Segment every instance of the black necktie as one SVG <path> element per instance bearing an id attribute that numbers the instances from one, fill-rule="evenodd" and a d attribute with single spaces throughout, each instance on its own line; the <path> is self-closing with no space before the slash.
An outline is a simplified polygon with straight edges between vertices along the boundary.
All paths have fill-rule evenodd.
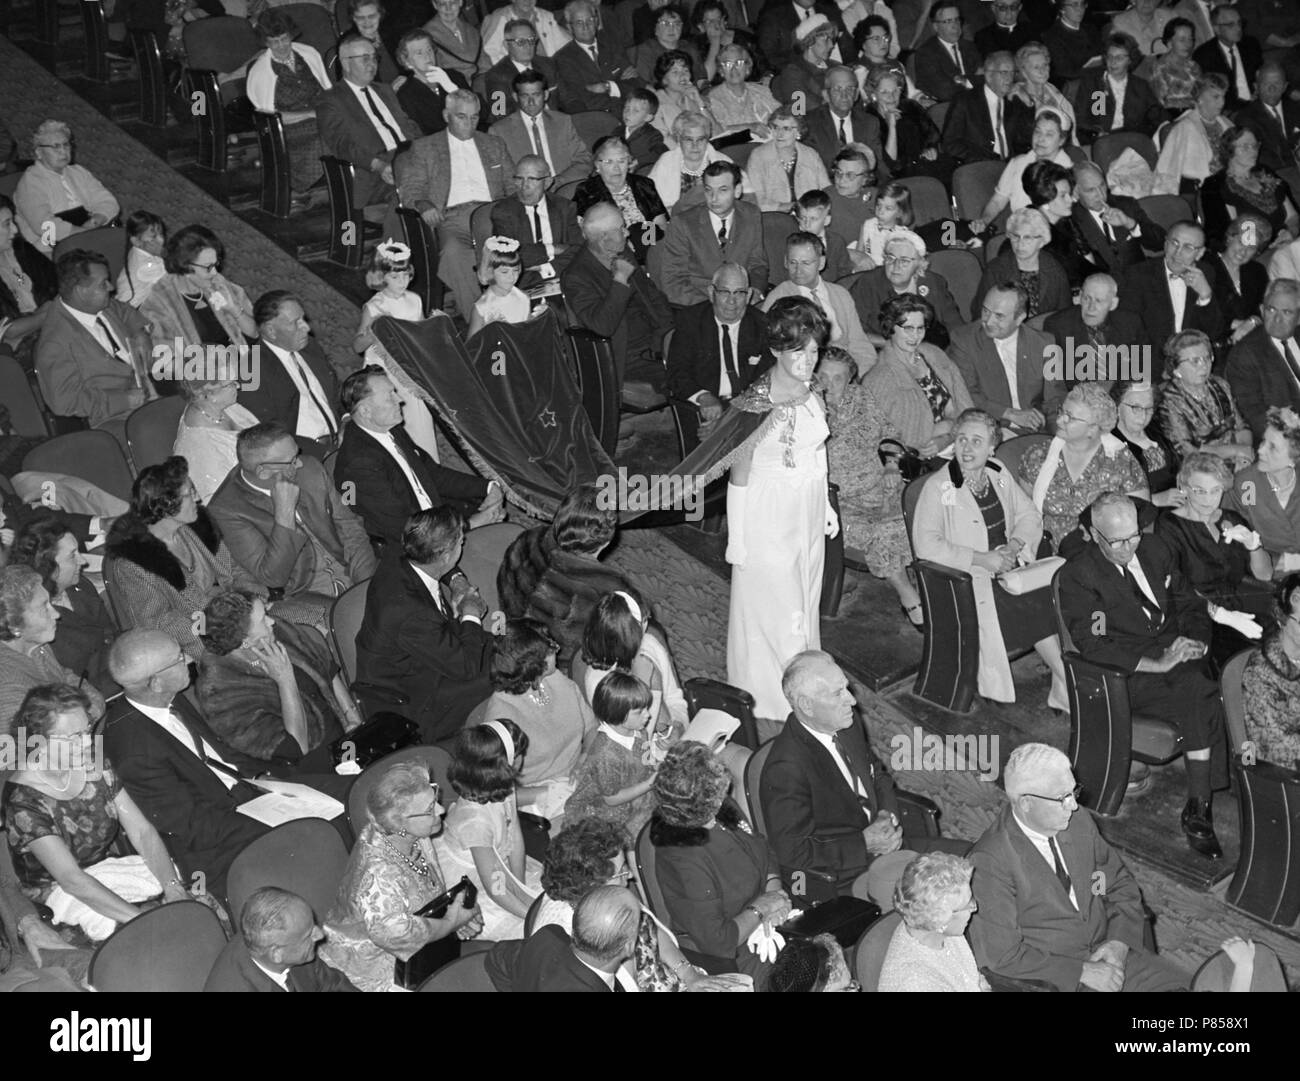
<path id="1" fill-rule="evenodd" d="M 625 992 L 625 988 L 623 987 L 618 979 L 616 974 L 611 990 L 614 992 Z"/>
<path id="2" fill-rule="evenodd" d="M 848 142 L 845 125 L 845 120 L 841 117 L 838 121 L 839 133 L 839 141 L 840 145 L 847 145 Z"/>
<path id="3" fill-rule="evenodd" d="M 1287 345 L 1294 339 L 1283 339 L 1277 341 L 1280 347 L 1285 361 L 1291 373 L 1298 383 L 1300 383 L 1300 367 Z"/>
<path id="4" fill-rule="evenodd" d="M 848 770 L 851 780 L 851 787 L 870 817 L 874 812 L 873 807 L 861 793 L 870 791 L 863 782 L 855 767 L 854 762 L 842 737 L 841 733 L 837 732 L 832 737 L 833 744 L 841 759 Z"/>
<path id="5" fill-rule="evenodd" d="M 535 204 L 529 207 L 532 220 L 532 226 L 534 237 L 534 242 L 539 244 L 543 243 L 543 238 L 538 208 Z"/>
<path id="6" fill-rule="evenodd" d="M 1238 70 L 1235 47 L 1229 47 L 1230 81 L 1230 91 L 1235 94 L 1237 90 Z"/>
<path id="7" fill-rule="evenodd" d="M 123 352 L 122 346 L 112 331 L 106 319 L 101 315 L 97 315 L 95 320 L 97 325 L 104 331 L 110 343 L 110 350 L 120 359 Z"/>
<path id="8" fill-rule="evenodd" d="M 1154 626 L 1161 622 L 1162 614 L 1160 608 L 1142 589 L 1133 571 L 1126 565 L 1121 568 L 1124 576 L 1129 583 L 1149 623 Z"/>
<path id="9" fill-rule="evenodd" d="M 725 249 L 727 241 L 727 224 L 725 218 L 721 223 L 717 234 L 719 245 Z"/>
<path id="10" fill-rule="evenodd" d="M 587 47 L 593 62 L 599 69 L 600 65 L 598 50 L 595 44 L 593 44 Z"/>
<path id="11" fill-rule="evenodd" d="M 361 88 L 374 119 L 380 127 L 390 135 L 396 145 L 403 141 L 401 134 L 395 130 L 384 118 L 379 109 L 378 104 L 369 86 Z"/>
<path id="12" fill-rule="evenodd" d="M 1064 863 L 1055 837 L 1049 837 L 1049 845 L 1053 857 L 1055 874 L 1068 898 L 1072 887 L 1072 882 Z"/>
<path id="13" fill-rule="evenodd" d="M 724 324 L 720 327 L 722 334 L 723 356 L 724 366 L 731 384 L 731 394 L 736 394 L 739 389 L 739 378 L 734 355 L 730 326 Z"/>

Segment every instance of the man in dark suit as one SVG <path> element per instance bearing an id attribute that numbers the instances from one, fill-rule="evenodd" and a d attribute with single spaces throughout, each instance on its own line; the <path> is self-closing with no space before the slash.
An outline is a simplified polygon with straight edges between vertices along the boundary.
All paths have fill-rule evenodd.
<path id="1" fill-rule="evenodd" d="M 418 510 L 444 505 L 452 506 L 468 519 L 469 529 L 501 520 L 502 500 L 500 489 L 476 476 L 441 466 L 413 441 L 403 424 L 401 400 L 391 380 L 381 369 L 368 368 L 349 376 L 340 393 L 341 409 L 351 415 L 334 466 L 334 482 L 343 498 L 361 518 L 369 535 L 391 544 L 399 543 L 408 518 Z"/>
<path id="2" fill-rule="evenodd" d="M 276 422 L 259 424 L 240 433 L 236 448 L 238 464 L 211 499 L 209 509 L 235 562 L 256 582 L 292 597 L 306 595 L 323 602 L 371 576 L 377 563 L 363 525 L 335 489 L 322 463 L 300 455 L 294 435 Z"/>
<path id="3" fill-rule="evenodd" d="M 718 161 L 705 166 L 702 181 L 705 204 L 677 213 L 670 224 L 662 243 L 652 250 L 652 269 L 656 258 L 659 263 L 659 283 L 672 305 L 689 306 L 708 300 L 708 289 L 714 272 L 724 262 L 734 262 L 746 267 L 752 288 L 763 294 L 767 291 L 769 273 L 763 236 L 762 216 L 756 205 L 739 199 L 741 170 L 734 162 Z"/>
<path id="4" fill-rule="evenodd" d="M 1132 59 L 1125 37 L 1116 34 L 1105 42 L 1104 66 L 1090 68 L 1082 73 L 1073 103 L 1077 120 L 1079 137 L 1084 143 L 1090 143 L 1098 136 L 1115 131 L 1136 132 L 1151 136 L 1167 116 L 1147 81 L 1129 72 Z M 1117 117 L 1116 100 L 1120 102 Z"/>
<path id="5" fill-rule="evenodd" d="M 922 92 L 941 102 L 951 101 L 960 91 L 972 89 L 974 76 L 979 72 L 981 58 L 974 45 L 962 37 L 964 22 L 959 4 L 952 2 L 936 2 L 930 10 L 930 21 L 934 35 L 919 46 L 914 53 L 915 83 Z"/>
<path id="6" fill-rule="evenodd" d="M 1049 378 L 1044 359 L 1051 340 L 1047 334 L 1024 324 L 1028 302 L 1022 286 L 1011 281 L 992 287 L 983 300 L 982 310 L 975 321 L 952 329 L 947 354 L 961 372 L 976 407 L 984 410 L 1018 435 L 1045 431 L 1053 424 L 1057 409 L 1066 391 L 1056 375 Z"/>
<path id="7" fill-rule="evenodd" d="M 795 44 L 797 27 L 815 14 L 824 15 L 834 27 L 837 56 L 832 52 L 832 62 L 851 64 L 857 59 L 851 36 L 846 29 L 837 4 L 828 0 L 768 0 L 758 19 L 757 28 L 759 48 L 769 71 L 781 72 L 797 55 Z"/>
<path id="8" fill-rule="evenodd" d="M 953 156 L 962 164 L 987 160 L 1005 160 L 1027 150 L 1033 127 L 1034 110 L 1022 101 L 1008 96 L 1015 74 L 1014 59 L 1009 52 L 996 52 L 985 58 L 983 83 L 954 95 L 944 121 L 940 146 L 941 152 Z"/>
<path id="9" fill-rule="evenodd" d="M 441 580 L 459 563 L 464 543 L 464 530 L 459 512 L 446 505 L 411 515 L 399 543 L 390 546 L 367 590 L 365 613 L 356 639 L 358 679 L 407 697 L 409 703 L 402 711 L 420 725 L 424 743 L 450 742 L 464 725 L 472 709 L 492 694 L 488 674 L 493 638 L 480 624 L 488 608 L 477 591 L 461 574 L 445 587 Z"/>
<path id="10" fill-rule="evenodd" d="M 621 117 L 624 94 L 628 88 L 639 83 L 635 68 L 625 63 L 626 57 L 611 43 L 598 37 L 599 19 L 597 8 L 588 0 L 570 0 L 565 9 L 567 27 L 574 39 L 555 53 L 557 108 L 568 115 L 586 111 L 606 111 Z"/>
<path id="11" fill-rule="evenodd" d="M 174 639 L 159 630 L 137 629 L 121 634 L 110 649 L 109 669 L 125 693 L 107 709 L 104 731 L 104 750 L 126 791 L 162 837 L 191 890 L 201 889 L 225 901 L 228 867 L 241 850 L 268 830 L 268 826 L 238 812 L 239 805 L 263 794 L 245 779 L 263 772 L 263 766 L 227 746 L 212 732 L 190 701 L 181 694 L 191 683 L 186 657 Z"/>
<path id="12" fill-rule="evenodd" d="M 817 151 L 829 171 L 837 154 L 851 144 L 858 143 L 870 148 L 877 161 L 883 160 L 880 122 L 857 104 L 858 87 L 853 70 L 840 64 L 827 69 L 824 80 L 824 102 L 807 112 L 806 129 L 803 141 Z"/>
<path id="13" fill-rule="evenodd" d="M 481 107 L 477 95 L 459 89 L 447 96 L 446 130 L 417 140 L 397 162 L 397 178 L 404 202 L 419 211 L 426 225 L 436 233 L 441 250 L 438 271 L 440 279 L 453 291 L 459 313 L 467 321 L 483 289 L 478 281 L 470 223 L 473 211 L 481 204 L 493 202 L 515 192 L 513 161 L 504 143 L 495 136 L 477 131 Z"/>
<path id="14" fill-rule="evenodd" d="M 556 186 L 588 177 L 593 172 L 591 151 L 579 136 L 571 119 L 567 115 L 545 108 L 549 83 L 537 72 L 527 72 L 515 77 L 512 86 L 512 93 L 518 109 L 492 125 L 488 132 L 504 143 L 512 160 L 517 162 L 528 154 L 540 154 L 553 171 Z"/>
<path id="15" fill-rule="evenodd" d="M 581 246 L 582 238 L 575 207 L 570 200 L 552 193 L 551 169 L 543 158 L 529 154 L 517 159 L 515 166 L 515 181 L 518 187 L 517 193 L 493 204 L 491 214 L 493 234 L 512 238 L 520 242 L 520 252 L 524 273 L 519 286 L 525 289 L 557 276 L 568 264 Z"/>
<path id="16" fill-rule="evenodd" d="M 745 268 L 734 263 L 724 263 L 714 274 L 709 290 L 710 301 L 678 310 L 672 344 L 667 357 L 669 392 L 673 398 L 696 405 L 698 430 L 685 432 L 688 452 L 698 445 L 699 439 L 722 414 L 731 398 L 746 388 L 773 360 L 767 347 L 765 321 L 757 309 L 749 305 L 750 294 L 749 279 Z"/>
<path id="17" fill-rule="evenodd" d="M 324 935 L 309 904 L 297 894 L 272 886 L 265 886 L 251 893 L 238 917 L 240 931 L 222 950 L 205 982 L 204 992 L 274 993 L 293 992 L 358 992 L 357 988 L 339 971 L 326 965 L 315 953 Z"/>
<path id="18" fill-rule="evenodd" d="M 673 325 L 669 301 L 628 251 L 628 233 L 622 214 L 613 204 L 603 203 L 590 207 L 581 224 L 585 243 L 561 275 L 562 290 L 579 326 L 611 340 L 620 395 L 650 397 L 658 393 L 665 380 L 662 364 L 656 359 L 664 336 Z"/>
<path id="19" fill-rule="evenodd" d="M 344 77 L 322 96 L 315 107 L 322 146 L 327 154 L 348 160 L 355 166 L 354 203 L 360 207 L 387 204 L 395 195 L 392 165 L 395 155 L 421 134 L 418 128 L 407 116 L 389 87 L 375 80 L 378 64 L 375 47 L 358 33 L 345 34 L 339 45 L 339 58 Z"/>
<path id="20" fill-rule="evenodd" d="M 1149 380 L 1146 332 L 1140 317 L 1134 312 L 1118 310 L 1118 287 L 1114 278 L 1107 274 L 1092 274 L 1083 281 L 1077 304 L 1048 316 L 1043 327 L 1062 351 L 1064 369 L 1061 378 L 1067 390 L 1079 383 L 1097 381 L 1108 383 L 1122 379 Z M 1084 345 L 1093 349 L 1094 362 L 1091 373 L 1082 369 Z"/>
<path id="21" fill-rule="evenodd" d="M 1253 99 L 1252 87 L 1263 58 L 1261 45 L 1256 38 L 1243 36 L 1243 20 L 1240 11 L 1234 6 L 1224 3 L 1213 9 L 1213 22 L 1214 38 L 1205 42 L 1194 50 L 1192 57 L 1204 73 L 1214 72 L 1226 76 L 1229 85 L 1225 101 L 1226 109 L 1231 110 Z"/>
<path id="22" fill-rule="evenodd" d="M 504 28 L 504 41 L 506 55 L 484 73 L 484 91 L 489 119 L 494 120 L 511 114 L 517 107 L 513 92 L 513 79 L 526 70 L 538 71 L 545 79 L 548 87 L 556 87 L 557 77 L 554 59 L 537 55 L 538 35 L 533 23 L 517 18 L 508 21 Z"/>
<path id="23" fill-rule="evenodd" d="M 1274 279 L 1266 290 L 1261 309 L 1262 325 L 1257 326 L 1230 349 L 1224 374 L 1231 388 L 1241 415 L 1257 440 L 1263 437 L 1269 407 L 1289 405 L 1293 410 L 1300 410 L 1300 344 L 1295 336 L 1300 317 L 1300 284 L 1292 279 Z"/>
<path id="24" fill-rule="evenodd" d="M 1071 209 L 1072 220 L 1086 247 L 1085 255 L 1092 264 L 1121 280 L 1128 268 L 1143 261 L 1147 254 L 1162 251 L 1166 238 L 1165 230 L 1151 219 L 1134 198 L 1109 194 L 1104 176 L 1099 167 L 1089 162 L 1075 168 L 1075 203 Z"/>
<path id="25" fill-rule="evenodd" d="M 1129 496 L 1107 491 L 1091 505 L 1090 543 L 1070 557 L 1058 576 L 1061 614 L 1077 649 L 1086 660 L 1115 666 L 1128 673 L 1129 702 L 1134 713 L 1144 713 L 1171 723 L 1181 730 L 1189 796 L 1180 820 L 1190 848 L 1207 857 L 1220 858 L 1222 853 L 1212 825 L 1212 791 L 1228 787 L 1223 709 L 1217 682 L 1206 678 L 1201 663 L 1210 642 L 1210 619 L 1206 603 L 1182 576 L 1176 556 L 1159 537 L 1139 531 L 1136 507 Z M 1210 603 L 1213 619 L 1259 634 L 1258 624 L 1242 613 L 1227 613 Z"/>
<path id="26" fill-rule="evenodd" d="M 906 850 L 914 852 L 933 850 L 965 852 L 967 843 L 904 835 L 898 823 L 898 808 L 893 782 L 872 753 L 863 725 L 854 718 L 855 701 L 846 676 L 829 654 L 816 650 L 799 653 L 786 667 L 781 684 L 793 710 L 775 738 L 760 777 L 759 795 L 768 837 L 776 853 L 784 883 L 794 896 L 806 896 L 813 902 L 851 893 L 855 882 L 877 858 Z"/>
<path id="27" fill-rule="evenodd" d="M 1296 163 L 1291 147 L 1300 131 L 1300 104 L 1286 96 L 1287 78 L 1281 64 L 1266 62 L 1260 66 L 1257 74 L 1254 99 L 1240 108 L 1235 115 L 1235 122 L 1254 131 L 1260 142 L 1259 164 L 1276 172 L 1283 169 L 1295 169 Z"/>
<path id="28" fill-rule="evenodd" d="M 1098 59 L 1102 52 L 1100 36 L 1096 28 L 1086 22 L 1087 0 L 1057 0 L 1058 19 L 1042 33 L 1041 41 L 1049 50 L 1053 81 L 1059 86 L 1068 81 L 1080 78 L 1089 62 Z"/>
<path id="29" fill-rule="evenodd" d="M 238 400 L 263 423 L 277 422 L 298 437 L 305 452 L 322 458 L 337 446 L 341 422 L 334 408 L 338 392 L 339 376 L 319 344 L 310 337 L 310 328 L 300 299 L 286 290 L 273 290 L 260 296 L 254 306 L 254 318 L 259 328 L 258 348 L 261 360 L 258 385 L 252 390 L 241 384 Z M 357 367 L 352 358 L 345 372 Z"/>
<path id="30" fill-rule="evenodd" d="M 626 964 L 634 955 L 642 907 L 633 894 L 621 886 L 601 886 L 585 894 L 574 910 L 572 938 L 556 925 L 543 927 L 525 940 L 502 942 L 493 947 L 487 961 L 487 973 L 498 992 L 603 992 L 637 990 L 635 979 Z"/>
<path id="31" fill-rule="evenodd" d="M 1078 792 L 1067 756 L 1043 743 L 1025 743 L 1013 750 L 1003 772 L 1008 802 L 968 856 L 975 867 L 971 885 L 976 908 L 968 932 L 977 963 L 1004 977 L 1047 982 L 1058 991 L 1168 991 L 1188 989 L 1188 977 L 1143 947 L 1145 911 L 1139 886 L 1120 856 L 1099 833 L 1090 813 L 1078 806 Z"/>
<path id="32" fill-rule="evenodd" d="M 1138 313 L 1143 320 L 1152 352 L 1152 381 L 1159 383 L 1163 367 L 1163 345 L 1174 332 L 1186 329 L 1201 329 L 1215 342 L 1222 337 L 1224 329 L 1223 315 L 1213 292 L 1213 269 L 1202 261 L 1205 249 L 1204 230 L 1194 222 L 1181 222 L 1170 228 L 1166 237 L 1163 255 L 1132 266 L 1128 270 L 1121 288 L 1120 308 Z"/>
<path id="33" fill-rule="evenodd" d="M 994 53 L 1007 52 L 1013 55 L 1022 46 L 1036 39 L 1036 32 L 1026 19 L 1021 19 L 1022 5 L 1019 0 L 993 0 L 992 9 L 994 24 L 978 29 L 973 38 L 976 50 L 984 59 L 986 76 L 988 61 Z"/>

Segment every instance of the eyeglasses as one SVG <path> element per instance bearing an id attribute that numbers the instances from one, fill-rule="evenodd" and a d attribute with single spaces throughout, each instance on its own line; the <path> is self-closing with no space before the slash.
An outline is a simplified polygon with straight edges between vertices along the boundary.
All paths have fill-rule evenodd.
<path id="1" fill-rule="evenodd" d="M 1118 550 L 1129 544 L 1139 541 L 1141 537 L 1141 532 L 1122 538 L 1107 538 L 1102 532 L 1094 526 L 1093 531 L 1095 537 L 1099 543 L 1104 543 L 1113 550 Z"/>
<path id="2" fill-rule="evenodd" d="M 1071 422 L 1078 422 L 1088 424 L 1093 424 L 1092 419 L 1079 417 L 1071 414 L 1063 407 L 1058 412 L 1058 424 L 1060 421 Z"/>
<path id="3" fill-rule="evenodd" d="M 36 144 L 40 148 L 60 150 L 70 149 L 72 144 L 66 141 L 65 142 L 50 144 Z"/>
<path id="4" fill-rule="evenodd" d="M 340 57 L 341 62 L 351 62 L 378 63 L 376 53 L 370 52 L 365 54 L 354 54 Z"/>
<path id="5" fill-rule="evenodd" d="M 539 39 L 535 37 L 515 37 L 517 38 L 505 39 L 507 44 L 512 44 L 518 46 L 526 45 L 535 46 Z"/>
<path id="6" fill-rule="evenodd" d="M 1188 490 L 1191 494 L 1203 497 L 1213 496 L 1217 497 L 1221 497 L 1224 491 L 1224 487 L 1221 485 L 1211 488 L 1191 487 Z"/>
<path id="7" fill-rule="evenodd" d="M 886 253 L 883 261 L 886 266 L 892 265 L 903 266 L 907 266 L 915 263 L 919 261 L 918 257 L 912 256 L 891 255 Z"/>
<path id="8" fill-rule="evenodd" d="M 188 666 L 189 662 L 187 656 L 182 653 L 167 665 L 157 670 L 152 674 L 151 678 L 159 676 L 171 670 L 179 665 L 183 665 Z"/>
<path id="9" fill-rule="evenodd" d="M 867 35 L 866 41 L 873 41 L 888 42 L 892 40 L 892 35 L 888 33 L 875 33 Z"/>
<path id="10" fill-rule="evenodd" d="M 436 807 L 439 803 L 440 789 L 437 782 L 430 782 L 430 788 L 432 792 L 434 803 L 427 811 L 407 814 L 402 817 L 409 819 L 428 817 L 437 817 Z"/>
<path id="11" fill-rule="evenodd" d="M 833 170 L 834 175 L 843 179 L 861 179 L 867 176 L 867 171 L 848 170 L 843 168 L 837 168 Z"/>
<path id="12" fill-rule="evenodd" d="M 215 271 L 219 263 L 214 262 L 212 263 L 192 263 L 186 264 L 192 269 L 206 272 Z"/>
<path id="13" fill-rule="evenodd" d="M 712 290 L 715 297 L 723 299 L 736 300 L 747 299 L 751 293 L 749 288 L 730 290 L 712 286 Z"/>
<path id="14" fill-rule="evenodd" d="M 724 70 L 729 70 L 747 65 L 748 61 L 744 59 L 731 59 L 718 62 L 719 66 Z"/>
<path id="15" fill-rule="evenodd" d="M 302 456 L 300 452 L 292 459 L 288 461 L 271 461 L 260 463 L 260 468 L 300 467 L 302 463 Z"/>
<path id="16" fill-rule="evenodd" d="M 1082 785 L 1076 784 L 1072 790 L 1064 795 L 1055 797 L 1042 795 L 1033 793 L 1025 793 L 1025 795 L 1051 802 L 1064 806 L 1067 801 L 1074 801 L 1077 805 L 1084 790 Z"/>
<path id="17" fill-rule="evenodd" d="M 1210 356 L 1198 355 L 1183 357 L 1178 362 L 1179 366 L 1186 364 L 1209 367 L 1212 362 Z"/>
<path id="18" fill-rule="evenodd" d="M 1144 405 L 1128 402 L 1123 402 L 1124 407 L 1136 413 L 1144 415 L 1149 415 L 1155 413 L 1155 407 L 1152 405 Z"/>
<path id="19" fill-rule="evenodd" d="M 521 184 L 525 182 L 532 183 L 545 183 L 551 179 L 551 175 L 539 176 L 514 175 L 514 179 Z"/>

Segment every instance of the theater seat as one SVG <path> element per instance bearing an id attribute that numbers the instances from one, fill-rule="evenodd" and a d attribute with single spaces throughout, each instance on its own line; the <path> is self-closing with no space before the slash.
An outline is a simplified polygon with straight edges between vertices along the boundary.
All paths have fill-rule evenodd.
<path id="1" fill-rule="evenodd" d="M 489 979 L 486 968 L 487 952 L 476 952 L 461 957 L 446 965 L 430 976 L 420 986 L 417 992 L 446 993 L 474 993 L 487 992 L 496 993 L 496 989 Z"/>
<path id="2" fill-rule="evenodd" d="M 246 901 L 258 889 L 273 886 L 295 893 L 310 905 L 318 921 L 323 920 L 333 905 L 348 861 L 347 851 L 336 828 L 324 819 L 307 818 L 286 822 L 277 826 L 245 847 L 231 864 L 227 880 L 227 895 L 232 918 L 237 924 Z"/>
<path id="3" fill-rule="evenodd" d="M 163 905 L 143 913 L 124 924 L 97 948 L 89 966 L 87 981 L 97 992 L 201 992 L 214 963 L 227 942 L 219 920 L 212 910 L 198 901 L 183 901 Z"/>

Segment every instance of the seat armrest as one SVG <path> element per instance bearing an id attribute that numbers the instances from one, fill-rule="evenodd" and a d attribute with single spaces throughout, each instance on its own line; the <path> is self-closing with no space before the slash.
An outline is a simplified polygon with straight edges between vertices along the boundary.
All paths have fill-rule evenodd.
<path id="1" fill-rule="evenodd" d="M 967 572 L 934 561 L 917 559 L 914 565 L 929 574 L 955 581 L 971 581 L 971 575 Z"/>
<path id="2" fill-rule="evenodd" d="M 927 837 L 940 837 L 939 823 L 940 810 L 937 804 L 929 798 L 902 790 L 897 788 L 895 794 L 899 807 L 901 824 L 905 833 Z M 919 834 L 917 829 L 908 829 L 909 823 L 919 827 Z"/>

